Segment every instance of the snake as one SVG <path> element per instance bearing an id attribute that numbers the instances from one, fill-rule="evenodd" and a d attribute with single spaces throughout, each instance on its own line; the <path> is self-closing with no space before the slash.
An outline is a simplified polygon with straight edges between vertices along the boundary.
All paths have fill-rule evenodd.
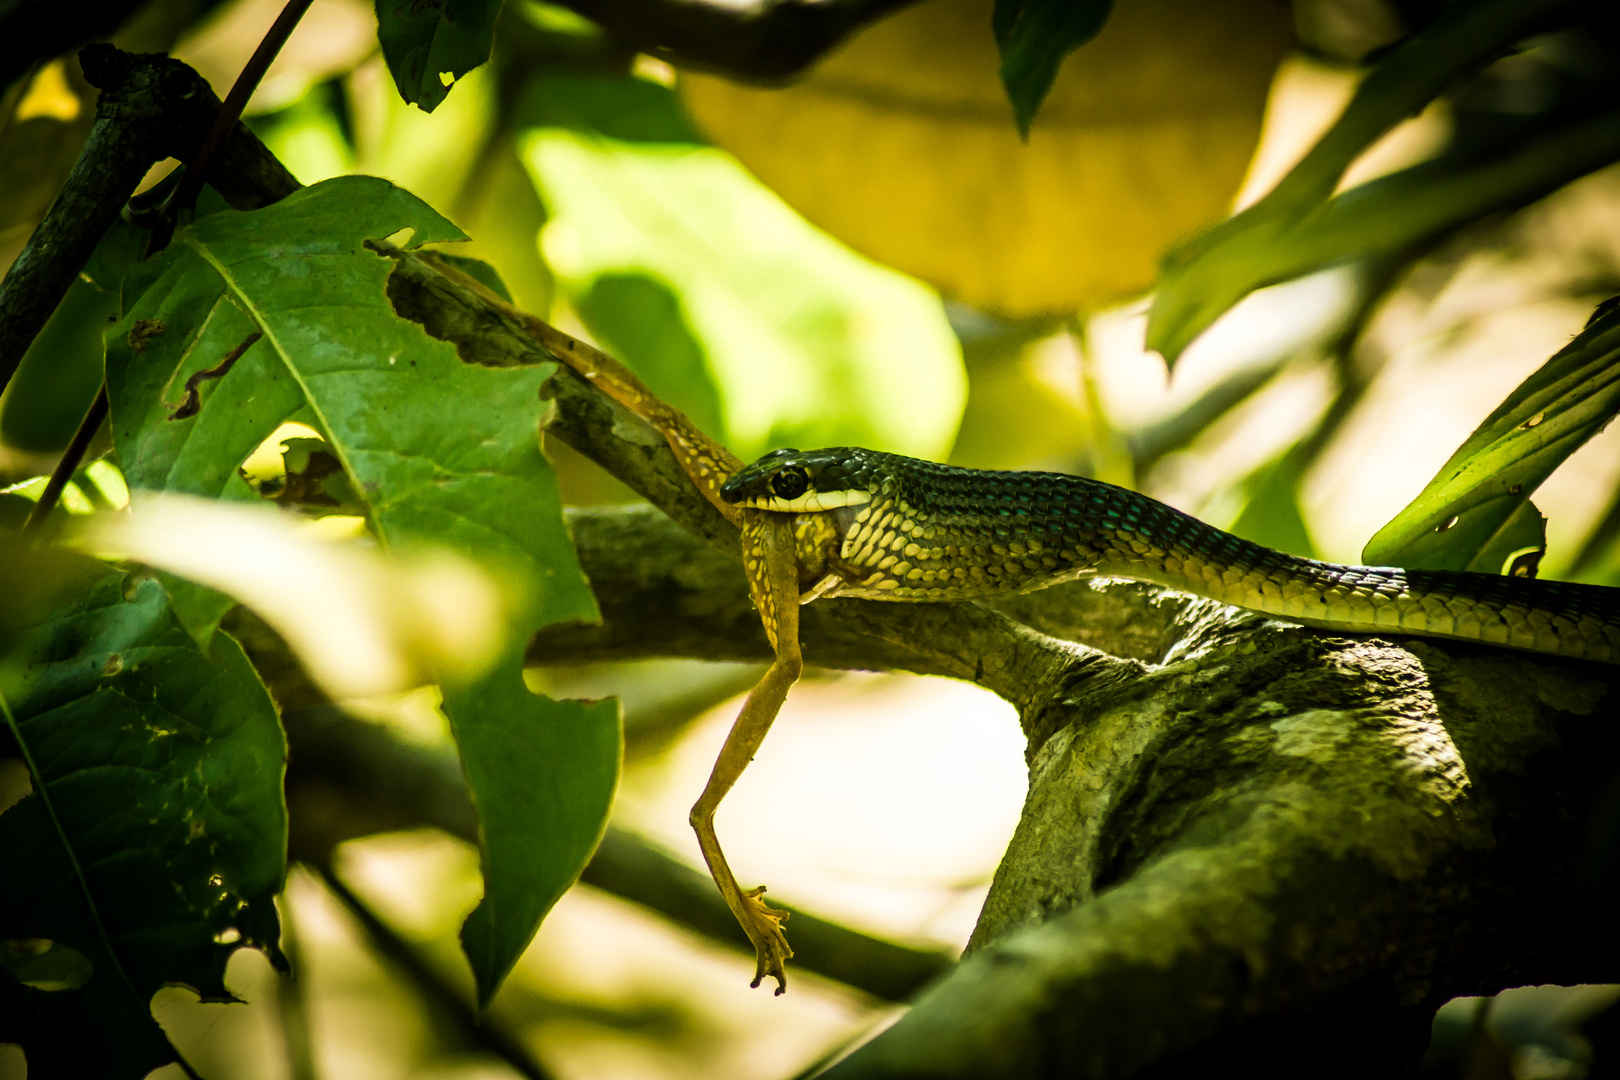
<path id="1" fill-rule="evenodd" d="M 1087 576 L 1123 578 L 1157 584 L 1314 628 L 1353 633 L 1394 633 L 1464 640 L 1603 663 L 1620 663 L 1620 588 L 1471 572 L 1344 565 L 1295 556 L 1237 537 L 1143 494 L 1085 477 L 1051 472 L 975 470 L 851 446 L 812 450 L 778 449 L 733 473 L 720 488 L 720 498 L 732 505 L 799 515 L 824 524 L 809 561 L 828 572 L 808 598 L 835 596 L 918 602 L 967 600 L 1024 592 Z"/>

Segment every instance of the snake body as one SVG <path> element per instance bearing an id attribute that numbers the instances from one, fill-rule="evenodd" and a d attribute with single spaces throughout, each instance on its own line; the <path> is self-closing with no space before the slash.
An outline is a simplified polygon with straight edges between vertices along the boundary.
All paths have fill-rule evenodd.
<path id="1" fill-rule="evenodd" d="M 778 450 L 731 476 L 720 492 L 732 504 L 824 518 L 832 524 L 827 564 L 838 580 L 825 594 L 902 601 L 950 601 L 1026 591 L 1085 576 L 1120 577 L 1156 583 L 1314 627 L 1347 632 L 1391 632 L 1462 639 L 1601 662 L 1620 663 L 1620 589 L 1488 574 L 1340 565 L 1297 557 L 1238 538 L 1150 498 L 1106 483 L 1060 473 L 968 470 L 860 448 L 832 448 L 812 451 Z"/>

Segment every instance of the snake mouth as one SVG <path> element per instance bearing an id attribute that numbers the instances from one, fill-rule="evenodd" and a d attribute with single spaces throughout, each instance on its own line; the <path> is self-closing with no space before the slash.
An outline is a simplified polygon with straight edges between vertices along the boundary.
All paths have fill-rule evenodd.
<path id="1" fill-rule="evenodd" d="M 775 495 L 744 496 L 732 501 L 742 507 L 788 513 L 825 512 L 864 504 L 870 501 L 872 496 L 869 492 L 851 489 L 825 492 L 810 491 L 789 500 Z"/>

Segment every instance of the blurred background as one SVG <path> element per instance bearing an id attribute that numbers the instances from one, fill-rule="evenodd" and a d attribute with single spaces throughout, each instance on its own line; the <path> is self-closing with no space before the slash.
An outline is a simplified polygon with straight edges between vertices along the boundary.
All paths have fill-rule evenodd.
<path id="1" fill-rule="evenodd" d="M 304 184 L 351 172 L 383 176 L 422 197 L 470 234 L 455 250 L 494 263 L 519 305 L 610 351 L 745 459 L 777 445 L 865 445 L 974 467 L 1073 471 L 1136 489 L 1254 540 L 1302 555 L 1356 563 L 1368 538 L 1416 495 L 1475 426 L 1620 288 L 1620 168 L 1590 174 L 1523 209 L 1495 213 L 1403 261 L 1344 265 L 1253 294 L 1202 336 L 1170 372 L 1143 344 L 1148 298 L 1165 248 L 1265 194 L 1338 115 L 1378 50 L 1403 37 L 1422 5 L 1363 0 L 1122 0 L 1101 36 L 1069 58 L 1025 142 L 999 82 L 988 0 L 929 0 L 859 32 L 790 86 L 746 85 L 635 53 L 568 8 L 506 0 L 491 63 L 464 77 L 431 116 L 401 102 L 378 51 L 375 16 L 365 0 L 317 0 L 249 106 L 247 121 Z M 204 1005 L 177 988 L 154 1005 L 175 1043 L 206 1076 L 237 1079 L 331 1077 L 773 1078 L 791 1075 L 889 1021 L 898 1006 L 800 971 L 785 998 L 749 991 L 750 959 L 583 884 L 559 903 L 477 1032 L 453 1006 L 472 997 L 455 934 L 480 893 L 475 848 L 442 832 L 416 830 L 342 843 L 323 867 L 297 866 L 280 904 L 298 980 L 282 983 L 257 952 L 236 953 L 229 980 L 246 1005 Z M 823 917 L 918 949 L 955 955 L 965 943 L 1024 796 L 1023 744 L 1012 707 L 975 687 L 922 677 L 815 672 L 794 692 L 764 749 L 719 816 L 738 876 Z M 558 696 L 623 696 L 627 766 L 613 820 L 700 866 L 685 815 L 758 668 L 663 661 L 531 671 L 533 686 Z M 1514 991 L 1441 1009 L 1429 1065 L 1436 1076 L 1567 1078 L 1620 1072 L 1613 987 Z M 97 388 L 100 326 L 117 300 L 81 280 L 0 404 L 0 515 L 18 518 Z M 73 163 L 95 107 L 72 57 L 40 66 L 9 93 L 0 134 L 0 266 L 14 258 Z M 1559 85 L 1616 55 L 1568 35 L 1535 41 L 1390 133 L 1353 166 L 1343 189 L 1444 154 L 1488 114 L 1533 117 Z M 1568 460 L 1538 493 L 1550 540 L 1541 576 L 1620 585 L 1620 431 L 1605 432 Z M 225 92 L 281 6 L 278 0 L 152 0 L 112 40 L 130 50 L 172 50 Z M 415 746 L 453 754 L 431 690 L 352 707 Z M 569 502 L 585 507 L 631 501 L 629 490 L 565 447 L 547 442 Z M 84 469 L 63 504 L 80 511 L 127 500 L 113 464 Z M 18 1055 L 0 1046 L 0 1078 L 21 1075 Z M 0 774 L 0 807 L 25 781 Z"/>

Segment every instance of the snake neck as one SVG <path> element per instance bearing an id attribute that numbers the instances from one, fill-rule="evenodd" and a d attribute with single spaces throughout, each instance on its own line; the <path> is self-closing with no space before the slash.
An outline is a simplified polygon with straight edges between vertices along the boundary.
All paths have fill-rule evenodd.
<path id="1" fill-rule="evenodd" d="M 1293 556 L 1238 538 L 1146 496 L 1087 478 L 1053 473 L 968 470 L 852 447 L 841 464 L 871 497 L 868 502 L 820 515 L 820 551 L 837 554 L 830 566 L 844 579 L 835 595 L 906 601 L 948 601 L 1029 591 L 1090 574 L 1156 583 L 1312 626 L 1350 632 L 1386 631 L 1475 640 L 1528 650 L 1620 663 L 1620 589 L 1481 574 L 1338 565 Z"/>

